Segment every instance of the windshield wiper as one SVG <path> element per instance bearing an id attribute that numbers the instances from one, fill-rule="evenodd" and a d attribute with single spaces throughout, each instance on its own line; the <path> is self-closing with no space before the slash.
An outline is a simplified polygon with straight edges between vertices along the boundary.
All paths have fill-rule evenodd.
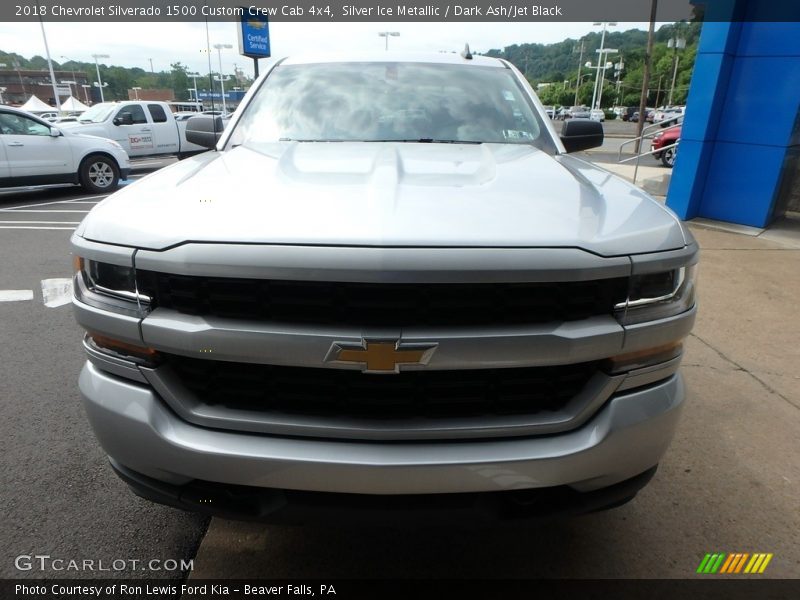
<path id="1" fill-rule="evenodd" d="M 437 138 L 409 138 L 407 139 L 388 139 L 366 140 L 357 140 L 364 142 L 373 142 L 384 143 L 388 142 L 405 143 L 432 143 L 455 144 L 478 144 L 485 143 L 480 141 L 466 140 L 439 139 Z"/>
<path id="2" fill-rule="evenodd" d="M 377 143 L 431 143 L 454 144 L 480 144 L 489 142 L 469 140 L 457 140 L 430 138 L 387 139 L 306 139 L 284 138 L 279 138 L 278 142 L 317 142 L 321 143 L 334 142 Z"/>

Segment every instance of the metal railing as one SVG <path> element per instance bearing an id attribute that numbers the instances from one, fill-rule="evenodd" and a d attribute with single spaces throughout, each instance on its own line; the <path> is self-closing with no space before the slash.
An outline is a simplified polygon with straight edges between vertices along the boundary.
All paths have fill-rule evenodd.
<path id="1" fill-rule="evenodd" d="M 666 128 L 662 128 L 660 123 L 654 123 L 643 128 L 641 136 L 625 141 L 620 145 L 618 153 L 618 163 L 620 164 L 634 160 L 636 161 L 633 179 L 633 183 L 635 184 L 638 174 L 641 155 L 652 155 L 657 153 L 661 153 L 667 150 L 678 146 L 679 140 L 672 144 L 660 148 L 656 150 L 652 150 L 645 152 L 642 151 L 643 146 L 642 142 L 646 139 L 652 139 L 656 135 L 649 132 L 657 127 L 662 133 L 682 126 L 682 123 L 677 123 Z M 636 155 L 622 160 L 622 150 L 626 145 L 639 141 L 639 147 Z"/>

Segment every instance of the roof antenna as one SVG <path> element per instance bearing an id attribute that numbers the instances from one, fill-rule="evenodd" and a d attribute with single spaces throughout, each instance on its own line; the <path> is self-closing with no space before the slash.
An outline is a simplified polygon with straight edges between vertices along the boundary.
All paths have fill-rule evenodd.
<path id="1" fill-rule="evenodd" d="M 469 44 L 467 43 L 466 42 L 464 50 L 460 53 L 463 58 L 467 60 L 471 60 L 473 59 L 473 55 L 470 51 Z"/>

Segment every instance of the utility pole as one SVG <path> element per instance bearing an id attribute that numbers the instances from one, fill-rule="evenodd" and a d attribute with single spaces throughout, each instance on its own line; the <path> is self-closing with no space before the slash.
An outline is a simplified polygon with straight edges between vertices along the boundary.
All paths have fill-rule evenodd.
<path id="1" fill-rule="evenodd" d="M 646 115 L 647 93 L 649 87 L 650 73 L 652 59 L 654 40 L 654 31 L 657 12 L 657 0 L 651 0 L 651 9 L 647 47 L 643 71 L 643 75 L 642 90 L 640 99 L 639 116 L 636 135 L 637 138 L 641 137 Z M 637 139 L 634 151 L 638 154 L 640 150 L 641 139 Z"/>

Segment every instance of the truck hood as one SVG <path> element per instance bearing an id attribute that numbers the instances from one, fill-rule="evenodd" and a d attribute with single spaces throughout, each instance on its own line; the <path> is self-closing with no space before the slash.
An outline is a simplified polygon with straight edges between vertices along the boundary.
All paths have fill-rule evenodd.
<path id="1" fill-rule="evenodd" d="M 673 214 L 643 192 L 619 178 L 576 157 L 564 155 L 553 156 L 527 145 L 493 144 L 359 143 L 304 143 L 292 142 L 206 153 L 170 166 L 124 188 L 95 207 L 78 230 L 78 234 L 95 241 L 158 250 L 188 241 L 311 245 L 511 247 L 578 247 L 605 257 L 683 248 L 685 244 L 682 227 Z"/>

